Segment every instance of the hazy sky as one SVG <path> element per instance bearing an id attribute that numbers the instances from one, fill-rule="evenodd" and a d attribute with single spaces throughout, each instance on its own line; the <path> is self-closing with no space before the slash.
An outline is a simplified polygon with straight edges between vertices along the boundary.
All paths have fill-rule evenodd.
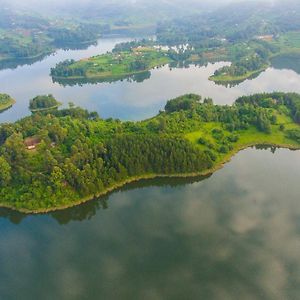
<path id="1" fill-rule="evenodd" d="M 118 3 L 120 4 L 124 3 L 128 3 L 153 2 L 153 0 L 97 0 L 43 0 L 1 0 L 4 2 L 11 3 L 9 4 L 28 5 L 37 5 L 39 6 L 44 4 L 45 5 L 53 4 L 55 1 L 57 4 L 66 5 L 72 5 L 80 3 L 80 4 L 84 4 L 91 3 L 95 2 L 99 4 L 103 3 L 108 4 Z M 256 1 L 254 0 L 155 0 L 158 2 L 170 3 L 171 4 L 175 2 L 186 4 L 187 2 L 200 3 L 198 4 L 205 3 L 205 4 L 210 3 L 221 4 L 240 1 Z M 269 2 L 273 0 L 263 0 Z"/>
<path id="2" fill-rule="evenodd" d="M 5 3 L 13 7 L 25 8 L 29 9 L 33 11 L 47 13 L 47 10 L 59 12 L 60 10 L 79 9 L 82 7 L 89 8 L 89 3 L 92 8 L 94 6 L 92 3 L 96 4 L 95 6 L 98 8 L 104 5 L 107 5 L 111 7 L 116 6 L 127 4 L 131 4 L 133 8 L 136 3 L 136 8 L 138 8 L 140 4 L 151 4 L 152 6 L 157 4 L 159 10 L 159 5 L 164 4 L 165 9 L 169 4 L 171 8 L 172 7 L 180 7 L 182 4 L 184 8 L 190 8 L 197 7 L 203 9 L 208 9 L 216 7 L 221 5 L 228 4 L 234 2 L 252 2 L 257 1 L 262 2 L 272 2 L 276 1 L 280 2 L 280 0 L 0 0 L 0 4 Z"/>

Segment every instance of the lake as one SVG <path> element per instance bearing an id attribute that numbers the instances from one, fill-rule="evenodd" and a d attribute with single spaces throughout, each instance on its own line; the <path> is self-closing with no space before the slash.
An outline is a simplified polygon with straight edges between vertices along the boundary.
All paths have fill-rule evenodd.
<path id="1" fill-rule="evenodd" d="M 209 178 L 158 180 L 143 181 L 129 186 L 104 198 L 73 209 L 41 216 L 27 216 L 2 210 L 0 221 L 0 298 L 5 300 L 60 299 L 198 299 L 260 299 L 265 300 L 300 299 L 300 210 L 299 193 L 300 153 L 284 150 L 277 151 L 248 149 L 239 153 L 229 164 Z"/>
<path id="2" fill-rule="evenodd" d="M 281 91 L 285 92 L 292 91 L 300 93 L 300 75 L 291 69 L 288 63 L 288 69 L 283 68 L 284 64 L 277 61 L 275 65 L 280 65 L 278 69 L 270 68 L 252 80 L 248 80 L 236 86 L 229 88 L 212 82 L 207 79 L 217 69 L 226 64 L 223 62 L 200 67 L 192 66 L 188 68 L 176 68 L 171 70 L 168 66 L 158 69 L 152 70 L 150 78 L 140 82 L 134 82 L 120 81 L 113 83 L 87 84 L 82 86 L 64 86 L 52 82 L 52 78 L 49 76 L 50 68 L 55 66 L 59 62 L 66 59 L 80 59 L 112 50 L 116 43 L 129 41 L 129 38 L 109 38 L 100 40 L 96 46 L 91 46 L 84 50 L 60 50 L 55 54 L 41 61 L 28 66 L 22 66 L 12 70 L 0 70 L 0 92 L 9 94 L 14 97 L 17 102 L 13 108 L 0 114 L 0 122 L 14 121 L 31 113 L 28 109 L 29 99 L 40 94 L 53 94 L 58 100 L 66 105 L 71 101 L 80 106 L 98 112 L 103 119 L 111 117 L 126 120 L 139 120 L 156 115 L 160 109 L 163 109 L 167 100 L 191 92 L 200 94 L 204 97 L 212 97 L 217 104 L 232 104 L 235 99 L 240 96 L 261 92 Z"/>
<path id="3" fill-rule="evenodd" d="M 234 299 L 291 300 L 300 299 L 300 202 L 299 198 L 300 152 L 283 149 L 248 149 L 239 153 L 222 169 L 211 176 L 187 179 L 155 179 L 131 184 L 105 197 L 74 208 L 46 215 L 28 216 L 0 208 L 0 299 L 8 300 L 57 299 L 63 300 L 122 299 L 168 300 L 172 299 Z M 0 72 L 0 90 L 10 94 L 18 101 L 14 107 L 0 115 L 0 122 L 16 120 L 29 114 L 27 107 L 29 99 L 38 94 L 51 93 L 66 105 L 70 101 L 88 109 L 98 111 L 102 117 L 112 117 L 128 120 L 137 120 L 152 116 L 164 107 L 166 100 L 188 92 L 193 92 L 212 97 L 218 104 L 230 104 L 240 95 L 276 90 L 300 92 L 300 75 L 281 60 L 274 62 L 274 66 L 253 79 L 231 88 L 217 85 L 207 79 L 217 68 L 226 63 L 209 64 L 205 66 L 171 70 L 167 67 L 153 70 L 150 78 L 140 82 L 120 82 L 68 87 L 53 83 L 49 75 L 49 69 L 59 61 L 68 58 L 78 59 L 111 50 L 116 43 L 127 40 L 122 38 L 101 39 L 97 45 L 84 50 L 59 51 L 54 55 L 34 64 Z"/>

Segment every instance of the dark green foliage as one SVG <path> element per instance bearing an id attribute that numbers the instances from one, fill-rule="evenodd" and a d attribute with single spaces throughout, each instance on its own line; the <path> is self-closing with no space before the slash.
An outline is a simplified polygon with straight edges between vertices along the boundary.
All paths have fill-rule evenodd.
<path id="1" fill-rule="evenodd" d="M 200 95 L 190 94 L 188 95 L 187 95 L 180 97 L 168 101 L 165 107 L 165 111 L 168 113 L 169 113 L 182 110 L 190 110 L 192 109 L 198 104 L 201 99 Z"/>
<path id="2" fill-rule="evenodd" d="M 205 138 L 201 137 L 200 137 L 198 141 L 198 143 L 202 145 L 206 145 L 207 144 L 207 140 Z"/>
<path id="3" fill-rule="evenodd" d="M 270 94 L 264 93 L 266 94 L 258 94 L 251 96 L 246 97 L 246 96 L 240 98 L 236 100 L 236 105 L 250 105 L 254 107 L 273 108 L 277 108 L 281 105 L 284 105 L 291 110 L 291 116 L 295 122 L 300 123 L 300 95 L 295 93 L 284 93 L 276 92 Z"/>
<path id="4" fill-rule="evenodd" d="M 217 155 L 213 152 L 210 150 L 205 150 L 204 153 L 209 157 L 211 157 L 209 158 L 213 161 L 216 161 L 217 159 Z"/>
<path id="5" fill-rule="evenodd" d="M 238 141 L 239 140 L 239 136 L 237 135 L 231 135 L 227 137 L 228 141 L 232 143 L 234 143 Z"/>
<path id="6" fill-rule="evenodd" d="M 151 174 L 185 174 L 196 173 L 213 168 L 214 162 L 233 149 L 233 143 L 237 143 L 240 130 L 249 126 L 255 126 L 261 130 L 268 132 L 275 109 L 285 107 L 286 113 L 293 117 L 300 101 L 300 95 L 274 93 L 265 95 L 244 97 L 240 98 L 234 106 L 209 105 L 199 102 L 200 96 L 188 95 L 174 99 L 168 103 L 168 109 L 152 119 L 139 122 L 123 122 L 111 119 L 103 120 L 95 113 L 90 113 L 71 104 L 70 109 L 55 110 L 45 113 L 36 113 L 13 124 L 1 124 L 0 129 L 0 195 L 1 203 L 8 204 L 16 208 L 43 209 L 69 205 L 85 197 L 91 197 L 128 179 Z M 211 132 L 203 131 L 203 137 L 198 139 L 198 144 L 193 144 L 185 138 L 185 134 L 200 130 L 205 122 L 213 122 L 215 127 Z M 287 137 L 300 143 L 300 130 L 286 131 Z M 35 149 L 29 151 L 28 144 L 34 144 Z M 231 133 L 226 129 L 229 124 L 233 128 Z"/>
<path id="7" fill-rule="evenodd" d="M 54 67 L 56 68 L 51 68 L 50 74 L 54 77 L 68 77 L 85 76 L 86 72 L 87 71 L 83 68 L 77 68 L 73 67 L 71 68 L 69 67 L 75 63 L 75 60 L 66 60 L 64 61 L 59 63 Z"/>
<path id="8" fill-rule="evenodd" d="M 30 110 L 34 111 L 37 110 L 42 110 L 50 108 L 58 107 L 59 106 L 59 102 L 53 97 L 54 96 L 50 94 L 48 95 L 43 95 L 37 96 L 31 100 L 30 99 L 30 104 L 29 106 Z"/>
<path id="9" fill-rule="evenodd" d="M 218 129 L 213 129 L 212 132 L 212 136 L 217 140 L 221 140 L 224 136 L 224 134 L 222 130 Z"/>
<path id="10" fill-rule="evenodd" d="M 288 130 L 286 133 L 287 137 L 300 143 L 300 130 L 296 130 L 296 129 L 294 130 Z"/>

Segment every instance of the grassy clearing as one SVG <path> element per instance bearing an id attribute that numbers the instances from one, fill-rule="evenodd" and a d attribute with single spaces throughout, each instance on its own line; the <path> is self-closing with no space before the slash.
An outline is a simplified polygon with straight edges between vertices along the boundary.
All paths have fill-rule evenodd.
<path id="1" fill-rule="evenodd" d="M 214 129 L 222 130 L 225 138 L 230 136 L 232 133 L 224 129 L 221 123 L 209 122 L 211 123 L 204 123 L 200 130 L 186 134 L 185 138 L 202 150 L 208 150 L 213 151 L 217 158 L 215 167 L 218 168 L 220 163 L 227 161 L 237 152 L 248 147 L 258 145 L 269 145 L 294 149 L 299 149 L 299 143 L 286 137 L 285 130 L 300 129 L 300 126 L 292 121 L 289 117 L 283 114 L 277 114 L 277 124 L 271 126 L 271 134 L 259 131 L 254 125 L 245 130 L 234 131 L 234 134 L 238 136 L 238 141 L 233 144 L 233 149 L 232 149 L 226 153 L 220 153 L 216 150 L 219 146 L 218 141 L 214 139 L 211 133 Z M 204 139 L 208 142 L 209 146 L 200 144 L 199 139 Z M 280 125 L 284 125 L 285 131 L 280 129 Z"/>

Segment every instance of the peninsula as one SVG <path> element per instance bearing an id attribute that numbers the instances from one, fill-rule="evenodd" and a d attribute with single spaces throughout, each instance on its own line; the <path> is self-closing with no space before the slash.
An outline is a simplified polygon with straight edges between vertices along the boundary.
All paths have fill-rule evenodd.
<path id="1" fill-rule="evenodd" d="M 292 93 L 273 93 L 241 97 L 231 106 L 214 105 L 212 99 L 190 94 L 168 101 L 164 110 L 154 117 L 143 121 L 133 122 L 109 119 L 105 120 L 100 118 L 97 113 L 92 113 L 72 105 L 67 109 L 38 112 L 15 123 L 0 125 L 0 206 L 28 213 L 42 213 L 74 206 L 104 194 L 132 181 L 144 178 L 180 176 L 186 177 L 213 173 L 241 149 L 256 145 L 269 145 L 294 149 L 300 149 L 300 95 Z"/>

